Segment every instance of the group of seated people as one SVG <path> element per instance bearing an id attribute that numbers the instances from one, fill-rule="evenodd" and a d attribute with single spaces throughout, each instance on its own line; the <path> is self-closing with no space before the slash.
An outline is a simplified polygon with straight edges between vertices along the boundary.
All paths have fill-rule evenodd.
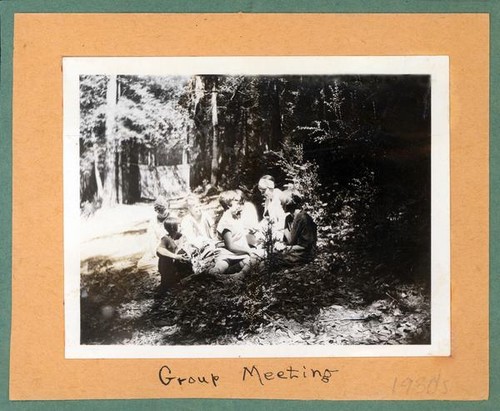
<path id="1" fill-rule="evenodd" d="M 252 266 L 260 263 L 266 256 L 265 245 L 271 235 L 274 251 L 283 266 L 292 266 L 308 262 L 314 257 L 317 235 L 316 225 L 311 217 L 303 208 L 302 195 L 294 189 L 280 190 L 276 187 L 272 176 L 266 175 L 259 180 L 258 187 L 263 199 L 263 214 L 260 219 L 255 205 L 245 199 L 242 191 L 238 189 L 225 191 L 218 196 L 222 212 L 216 223 L 208 212 L 204 211 L 198 197 L 188 196 L 185 203 L 185 215 L 181 218 L 170 210 L 167 201 L 161 198 L 155 202 L 156 218 L 149 229 L 151 237 L 156 244 L 156 254 L 158 258 L 158 268 L 161 277 L 160 292 L 175 289 L 182 280 L 199 274 L 206 273 L 229 279 L 241 280 Z"/>

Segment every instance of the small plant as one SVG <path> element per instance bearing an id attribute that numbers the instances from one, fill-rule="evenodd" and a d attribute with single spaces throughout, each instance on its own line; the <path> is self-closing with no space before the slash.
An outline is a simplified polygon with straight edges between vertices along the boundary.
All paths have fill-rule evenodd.
<path id="1" fill-rule="evenodd" d="M 269 220 L 264 230 L 263 248 L 265 249 L 264 267 L 268 282 L 271 274 L 279 265 L 278 256 L 276 252 L 275 245 L 277 240 L 275 236 L 274 229 L 274 220 Z"/>
<path id="2" fill-rule="evenodd" d="M 268 151 L 270 158 L 283 172 L 288 182 L 287 188 L 299 191 L 304 199 L 304 208 L 311 216 L 318 225 L 322 225 L 327 215 L 327 209 L 328 204 L 323 202 L 320 197 L 320 192 L 321 184 L 319 180 L 318 167 L 316 163 L 305 160 L 304 150 L 302 144 L 295 144 L 288 137 L 283 142 L 281 151 Z"/>

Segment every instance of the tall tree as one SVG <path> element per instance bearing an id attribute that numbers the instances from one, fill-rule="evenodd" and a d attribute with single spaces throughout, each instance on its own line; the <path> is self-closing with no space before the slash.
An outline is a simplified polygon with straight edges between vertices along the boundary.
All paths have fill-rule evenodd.
<path id="1" fill-rule="evenodd" d="M 188 136 L 192 129 L 192 117 L 188 100 L 186 102 L 188 78 L 169 76 L 158 77 L 146 76 L 82 76 L 80 84 L 80 105 L 81 109 L 80 138 L 81 193 L 82 201 L 91 201 L 98 197 L 106 207 L 121 202 L 133 202 L 140 199 L 139 184 L 140 173 L 139 164 L 159 165 L 176 164 L 181 162 L 183 152 L 188 149 L 189 141 Z M 154 161 L 148 163 L 148 157 Z"/>
<path id="2" fill-rule="evenodd" d="M 212 88 L 211 97 L 211 102 L 212 124 L 212 147 L 211 176 L 211 184 L 216 185 L 218 181 L 219 161 L 219 157 L 218 136 L 219 132 L 218 127 L 218 118 L 217 95 L 217 84 L 215 81 Z"/>
<path id="3" fill-rule="evenodd" d="M 103 181 L 102 176 L 103 172 L 102 155 L 104 151 L 103 143 L 104 141 L 106 114 L 106 91 L 108 79 L 105 75 L 91 76 L 85 75 L 80 77 L 80 174 L 81 178 L 80 189 L 80 198 L 82 203 L 96 199 L 102 200 L 103 194 Z"/>
<path id="4" fill-rule="evenodd" d="M 103 206 L 114 206 L 117 202 L 116 177 L 117 167 L 116 162 L 117 142 L 115 125 L 116 125 L 117 88 L 117 79 L 116 75 L 111 75 L 108 81 L 106 93 L 106 124 L 105 139 L 106 143 L 105 158 L 105 171 L 103 199 Z"/>

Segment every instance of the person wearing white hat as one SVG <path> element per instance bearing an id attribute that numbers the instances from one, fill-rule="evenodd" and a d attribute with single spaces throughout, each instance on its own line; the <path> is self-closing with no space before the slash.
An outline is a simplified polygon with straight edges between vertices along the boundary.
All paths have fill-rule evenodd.
<path id="1" fill-rule="evenodd" d="M 270 224 L 272 224 L 273 236 L 278 240 L 282 240 L 285 221 L 285 213 L 281 204 L 281 199 L 282 191 L 275 187 L 275 182 L 273 177 L 269 175 L 265 175 L 258 181 L 258 188 L 264 199 L 263 207 L 264 206 L 262 225 L 264 229 Z"/>

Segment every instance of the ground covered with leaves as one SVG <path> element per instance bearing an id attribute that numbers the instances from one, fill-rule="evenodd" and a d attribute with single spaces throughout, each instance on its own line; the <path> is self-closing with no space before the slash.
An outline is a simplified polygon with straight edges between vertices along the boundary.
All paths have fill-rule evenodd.
<path id="1" fill-rule="evenodd" d="M 145 233 L 149 209 L 145 207 L 127 208 L 112 210 L 116 221 L 131 221 L 126 214 L 134 213 L 134 223 L 108 229 L 100 237 L 88 238 L 83 242 L 81 285 L 81 344 L 187 345 L 206 344 L 302 344 L 327 345 L 392 344 L 430 344 L 430 293 L 425 284 L 378 272 L 374 275 L 356 259 L 357 253 L 337 240 L 335 244 L 323 243 L 315 260 L 308 264 L 292 268 L 256 268 L 242 282 L 226 281 L 206 275 L 193 279 L 175 291 L 163 296 L 156 295 L 160 275 L 153 270 L 138 270 L 137 265 Z M 93 225 L 103 227 L 98 216 L 93 218 Z M 100 215 L 101 221 L 109 221 L 105 215 Z M 116 219 L 118 213 L 123 213 L 123 218 Z"/>

